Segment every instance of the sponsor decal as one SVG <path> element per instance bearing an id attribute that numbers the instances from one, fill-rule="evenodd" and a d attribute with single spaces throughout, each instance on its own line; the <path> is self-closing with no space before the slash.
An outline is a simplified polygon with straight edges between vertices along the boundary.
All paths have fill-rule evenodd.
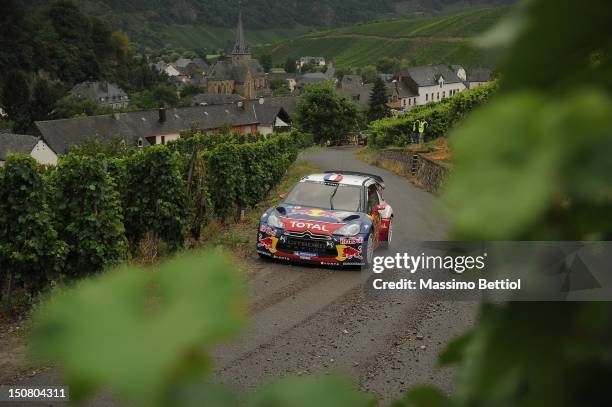
<path id="1" fill-rule="evenodd" d="M 340 240 L 340 244 L 344 245 L 348 245 L 359 244 L 363 243 L 363 237 L 351 237 L 349 238 L 341 238 Z"/>
<path id="2" fill-rule="evenodd" d="M 273 237 L 260 238 L 262 237 L 261 234 L 257 245 L 258 247 L 262 247 L 264 248 L 271 253 L 275 253 L 277 251 L 276 246 L 277 243 L 279 238 Z"/>
<path id="3" fill-rule="evenodd" d="M 296 255 L 303 259 L 309 259 L 317 255 L 315 253 L 305 252 L 295 252 Z"/>
<path id="4" fill-rule="evenodd" d="M 261 225 L 259 229 L 262 232 L 272 236 L 276 236 L 276 231 L 273 229 L 265 225 Z"/>
<path id="5" fill-rule="evenodd" d="M 357 247 L 359 248 L 354 248 L 350 246 L 342 245 L 337 245 L 336 247 L 338 255 L 336 258 L 339 261 L 343 261 L 354 258 L 359 260 L 363 259 L 362 254 L 362 246 Z"/>
<path id="6" fill-rule="evenodd" d="M 343 176 L 339 174 L 332 174 L 334 173 L 324 176 L 324 180 L 330 182 L 340 182 L 343 178 Z"/>
<path id="7" fill-rule="evenodd" d="M 339 220 L 338 216 L 332 212 L 326 211 L 328 210 L 318 209 L 294 209 L 290 210 L 291 215 L 292 214 L 301 214 L 310 216 L 315 217 L 322 217 L 329 218 L 337 220 Z"/>
<path id="8" fill-rule="evenodd" d="M 313 233 L 321 234 L 325 234 L 329 235 L 335 230 L 345 225 L 341 223 L 332 223 L 289 219 L 285 218 L 281 218 L 287 230 L 292 231 L 302 232 L 309 231 Z"/>

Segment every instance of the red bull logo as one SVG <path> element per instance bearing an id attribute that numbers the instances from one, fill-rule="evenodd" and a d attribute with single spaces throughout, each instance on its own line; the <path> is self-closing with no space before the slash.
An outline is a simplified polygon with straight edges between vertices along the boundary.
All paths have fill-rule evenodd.
<path id="1" fill-rule="evenodd" d="M 354 258 L 360 260 L 364 259 L 361 253 L 362 249 L 362 245 L 356 248 L 350 246 L 342 245 L 338 245 L 336 246 L 338 254 L 339 255 L 335 258 L 339 261 L 343 261 Z"/>
<path id="2" fill-rule="evenodd" d="M 319 209 L 293 209 L 289 211 L 292 214 L 301 214 L 310 216 L 315 217 L 323 217 L 338 220 L 339 218 L 333 213 L 325 210 Z"/>
<path id="3" fill-rule="evenodd" d="M 260 234 L 257 246 L 262 247 L 269 251 L 269 252 L 274 253 L 278 250 L 276 250 L 276 245 L 278 241 L 278 238 L 274 237 L 270 237 L 262 238 Z"/>

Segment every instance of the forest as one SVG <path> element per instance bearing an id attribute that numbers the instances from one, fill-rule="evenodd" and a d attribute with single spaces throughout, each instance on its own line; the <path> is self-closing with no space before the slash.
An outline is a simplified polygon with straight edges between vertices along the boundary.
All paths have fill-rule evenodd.
<path id="1" fill-rule="evenodd" d="M 0 73 L 0 104 L 7 112 L 12 121 L 3 125 L 18 133 L 30 131 L 34 121 L 58 118 L 54 113 L 55 105 L 77 83 L 90 80 L 107 80 L 116 83 L 128 93 L 150 92 L 167 95 L 171 86 L 165 83 L 164 78 L 150 68 L 145 58 L 138 58 L 133 54 L 127 34 L 119 30 L 114 30 L 103 20 L 85 14 L 71 1 L 59 1 L 29 10 L 15 0 L 3 0 L 3 12 L 0 16 Z"/>

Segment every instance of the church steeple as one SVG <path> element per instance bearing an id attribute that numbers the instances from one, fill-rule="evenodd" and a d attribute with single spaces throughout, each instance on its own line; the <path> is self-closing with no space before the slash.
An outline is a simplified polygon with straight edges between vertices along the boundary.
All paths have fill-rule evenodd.
<path id="1" fill-rule="evenodd" d="M 242 20 L 242 12 L 240 8 L 239 12 L 238 21 L 236 32 L 235 42 L 232 51 L 232 56 L 236 59 L 250 59 L 250 51 L 245 41 Z"/>

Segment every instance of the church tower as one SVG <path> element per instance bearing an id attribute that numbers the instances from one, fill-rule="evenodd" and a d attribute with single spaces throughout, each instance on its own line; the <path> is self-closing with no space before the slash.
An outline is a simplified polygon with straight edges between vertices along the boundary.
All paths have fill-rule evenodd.
<path id="1" fill-rule="evenodd" d="M 236 31 L 235 43 L 232 49 L 232 61 L 237 62 L 251 59 L 251 54 L 250 50 L 245 41 L 242 20 L 242 13 L 240 9 L 238 19 L 238 23 Z"/>

